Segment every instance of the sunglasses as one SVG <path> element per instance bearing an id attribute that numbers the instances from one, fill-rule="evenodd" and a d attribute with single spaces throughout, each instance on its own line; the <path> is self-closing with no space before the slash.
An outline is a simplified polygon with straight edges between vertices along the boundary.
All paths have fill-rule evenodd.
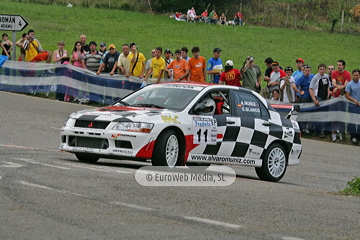
<path id="1" fill-rule="evenodd" d="M 334 68 L 328 68 L 328 70 L 334 70 Z"/>
<path id="2" fill-rule="evenodd" d="M 152 52 L 150 53 L 154 53 L 156 52 Z"/>

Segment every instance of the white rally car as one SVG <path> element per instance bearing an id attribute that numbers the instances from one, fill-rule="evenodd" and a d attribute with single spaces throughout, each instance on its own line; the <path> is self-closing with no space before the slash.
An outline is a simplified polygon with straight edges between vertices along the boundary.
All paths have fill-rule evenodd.
<path id="1" fill-rule="evenodd" d="M 284 176 L 287 166 L 298 164 L 302 149 L 299 126 L 295 119 L 299 109 L 293 109 L 286 118 L 281 117 L 258 93 L 238 87 L 221 85 L 186 83 L 165 83 L 149 85 L 134 92 L 110 106 L 72 113 L 62 128 L 60 135 L 60 150 L 74 153 L 80 161 L 94 163 L 100 158 L 146 160 L 150 158 L 154 166 L 198 165 L 215 164 L 235 164 L 255 167 L 257 174 L 261 180 L 278 181 Z"/>

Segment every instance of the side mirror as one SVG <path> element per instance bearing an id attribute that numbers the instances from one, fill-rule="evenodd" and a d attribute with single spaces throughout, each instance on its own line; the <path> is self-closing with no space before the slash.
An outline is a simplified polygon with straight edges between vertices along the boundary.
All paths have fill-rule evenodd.
<path id="1" fill-rule="evenodd" d="M 206 109 L 206 107 L 204 103 L 199 103 L 197 104 L 196 104 L 193 110 L 194 113 L 197 114 L 204 112 Z"/>

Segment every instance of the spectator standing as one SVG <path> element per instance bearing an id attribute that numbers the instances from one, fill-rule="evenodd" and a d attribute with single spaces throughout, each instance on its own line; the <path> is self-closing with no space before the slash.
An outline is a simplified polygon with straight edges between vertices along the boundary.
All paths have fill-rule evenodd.
<path id="1" fill-rule="evenodd" d="M 303 75 L 303 72 L 304 68 L 303 70 L 304 60 L 302 58 L 298 58 L 294 61 L 296 62 L 296 66 L 298 70 L 294 71 L 293 75 L 292 75 L 295 79 L 296 82 L 298 78 Z M 299 100 L 301 96 L 300 94 L 296 93 L 296 101 L 294 102 L 299 102 Z"/>
<path id="2" fill-rule="evenodd" d="M 322 63 L 318 65 L 318 73 L 312 78 L 309 89 L 309 92 L 313 102 L 314 102 L 315 106 L 320 106 L 319 102 L 326 100 L 329 98 L 329 79 L 327 74 L 325 73 L 326 69 L 326 65 Z M 315 123 L 315 134 L 320 138 L 325 138 L 324 131 L 325 126 L 324 122 L 318 122 L 320 123 Z"/>
<path id="3" fill-rule="evenodd" d="M 227 60 L 225 66 L 225 71 L 221 73 L 219 81 L 220 86 L 221 85 L 224 83 L 227 85 L 236 86 L 242 86 L 240 81 L 242 80 L 242 77 L 239 70 L 233 68 L 234 64 L 232 60 Z"/>
<path id="4" fill-rule="evenodd" d="M 273 70 L 270 75 L 270 80 L 268 84 L 269 90 L 272 93 L 275 89 L 279 90 L 279 87 L 280 79 L 286 76 L 286 74 L 281 68 L 280 70 L 279 63 L 276 61 L 275 60 L 272 64 L 272 70 Z"/>
<path id="5" fill-rule="evenodd" d="M 83 60 L 82 58 L 82 62 L 83 68 L 85 68 L 91 71 L 96 72 L 97 72 L 98 69 L 100 65 L 100 62 L 102 58 L 102 53 L 100 52 L 96 49 L 97 45 L 95 41 L 91 41 L 89 44 L 90 51 L 86 53 L 85 54 Z"/>
<path id="6" fill-rule="evenodd" d="M 88 44 L 86 44 L 87 39 L 86 36 L 87 35 L 80 35 L 80 41 L 84 51 L 87 52 L 91 51 L 90 50 L 90 48 Z"/>
<path id="7" fill-rule="evenodd" d="M 234 21 L 235 25 L 242 25 L 242 13 L 238 12 L 235 14 Z"/>
<path id="8" fill-rule="evenodd" d="M 109 52 L 103 58 L 103 60 L 98 69 L 96 73 L 97 73 L 98 76 L 102 71 L 111 75 L 115 75 L 114 74 L 117 68 L 117 64 L 120 54 L 117 50 L 116 52 L 116 47 L 114 44 L 110 44 L 109 47 Z"/>
<path id="9" fill-rule="evenodd" d="M 122 52 L 119 57 L 118 60 L 118 68 L 120 69 L 121 73 L 127 77 L 128 77 L 131 75 L 130 70 L 130 63 L 131 59 L 129 57 L 129 44 L 123 44 L 122 48 Z"/>
<path id="10" fill-rule="evenodd" d="M 72 50 L 71 63 L 75 66 L 83 69 L 82 60 L 84 57 L 84 51 L 80 41 L 76 41 L 74 45 L 73 52 Z"/>
<path id="11" fill-rule="evenodd" d="M 7 56 L 8 56 L 8 60 L 11 60 L 11 52 L 13 48 L 13 43 L 8 39 L 8 35 L 7 33 L 3 33 L 2 36 L 2 47 L 3 45 L 2 55 Z"/>
<path id="12" fill-rule="evenodd" d="M 20 58 L 19 56 L 18 61 L 25 61 L 25 54 L 24 45 L 23 45 L 28 36 L 27 33 L 23 33 L 21 38 L 16 42 L 16 47 L 17 45 L 20 49 Z"/>
<path id="13" fill-rule="evenodd" d="M 106 43 L 105 42 L 101 42 L 100 44 L 100 48 L 99 53 L 100 51 L 103 55 L 102 54 L 102 58 L 103 60 L 108 52 L 109 54 L 109 52 L 106 47 Z M 102 59 L 100 63 L 104 62 L 103 61 Z"/>
<path id="14" fill-rule="evenodd" d="M 215 48 L 213 51 L 213 57 L 208 60 L 206 69 L 209 76 L 209 82 L 211 83 L 218 84 L 219 82 L 220 76 L 223 69 L 222 63 L 222 59 L 220 57 L 222 50 L 219 48 Z"/>
<path id="15" fill-rule="evenodd" d="M 40 40 L 35 39 L 35 31 L 31 29 L 28 32 L 28 39 L 24 41 L 25 56 L 25 60 L 28 62 L 37 62 L 46 61 L 46 63 L 50 63 L 51 62 L 52 52 L 43 49 L 39 41 Z"/>
<path id="16" fill-rule="evenodd" d="M 53 62 L 56 64 L 61 64 L 66 63 L 64 64 L 69 64 L 70 59 L 68 54 L 68 50 L 66 50 L 64 49 L 65 45 L 64 41 L 59 41 L 58 44 L 58 49 L 54 51 L 53 56 Z"/>
<path id="17" fill-rule="evenodd" d="M 304 74 L 298 78 L 293 86 L 294 91 L 300 95 L 299 102 L 302 103 L 310 103 L 311 101 L 311 97 L 309 91 L 310 84 L 312 79 L 313 75 L 311 75 L 311 69 L 310 65 L 304 65 Z M 307 123 L 305 121 L 304 123 L 300 123 L 300 128 L 305 134 L 309 134 L 310 133 L 307 127 Z"/>
<path id="18" fill-rule="evenodd" d="M 180 82 L 178 81 L 185 80 L 186 82 L 187 77 L 189 74 L 189 69 L 186 60 L 182 59 L 181 56 L 181 52 L 180 50 L 176 50 L 175 53 L 176 59 L 166 66 L 165 71 L 168 72 L 169 77 L 173 77 L 173 80 L 176 82 Z M 173 71 L 168 71 L 171 70 Z"/>
<path id="19" fill-rule="evenodd" d="M 144 81 L 147 81 L 148 77 L 152 74 L 152 78 L 157 78 L 157 83 L 159 83 L 161 78 L 165 77 L 163 73 L 166 65 L 165 60 L 161 57 L 162 53 L 162 49 L 161 47 L 157 47 L 155 50 L 155 57 L 152 59 L 151 66 L 144 79 Z"/>
<path id="20" fill-rule="evenodd" d="M 266 58 L 264 62 L 265 62 L 266 67 L 267 67 L 264 74 L 264 81 L 268 83 L 267 84 L 269 83 L 270 79 L 270 75 L 273 70 L 272 69 L 272 63 L 275 61 L 270 57 L 268 58 Z"/>
<path id="21" fill-rule="evenodd" d="M 313 75 L 311 75 L 311 69 L 310 65 L 304 65 L 304 75 L 301 76 L 295 81 L 295 85 L 293 85 L 293 88 L 296 93 L 300 94 L 301 98 L 300 96 L 299 102 L 302 103 L 310 103 L 311 101 L 309 90 L 310 85 Z"/>
<path id="22" fill-rule="evenodd" d="M 166 49 L 164 52 L 164 54 L 165 58 L 164 59 L 167 67 L 173 60 L 172 57 L 172 53 L 170 49 Z M 167 72 L 165 68 L 164 70 L 164 78 L 169 78 L 168 71 Z"/>
<path id="23" fill-rule="evenodd" d="M 331 76 L 332 80 L 333 89 L 332 93 L 332 97 L 338 97 L 345 94 L 345 89 L 348 82 L 351 81 L 351 73 L 346 70 L 345 69 L 345 64 L 346 64 L 344 60 L 338 60 L 337 65 L 337 71 L 333 71 Z M 342 141 L 343 139 L 343 133 L 345 130 L 345 126 L 343 122 L 332 122 L 332 141 L 336 141 L 336 133 L 338 133 L 339 140 Z M 338 109 L 332 109 L 335 110 L 340 110 Z"/>
<path id="24" fill-rule="evenodd" d="M 190 58 L 191 57 L 187 56 L 188 52 L 188 49 L 186 47 L 182 47 L 181 50 L 181 58 L 187 61 L 186 62 L 188 62 L 188 61 Z"/>
<path id="25" fill-rule="evenodd" d="M 346 86 L 345 89 L 345 95 L 347 99 L 353 102 L 354 103 L 349 105 L 349 114 L 353 113 L 358 114 L 359 110 L 360 92 L 360 84 L 359 80 L 360 76 L 360 70 L 358 69 L 354 69 L 352 73 L 353 77 L 353 81 L 352 79 Z M 350 134 L 350 138 L 353 143 L 353 144 L 357 144 L 360 139 L 360 126 L 349 122 L 348 127 L 348 131 Z"/>
<path id="26" fill-rule="evenodd" d="M 145 56 L 137 51 L 138 48 L 135 42 L 131 42 L 129 47 L 131 52 L 129 54 L 129 58 L 131 59 L 130 64 L 130 70 L 131 76 L 138 77 L 140 78 L 138 79 L 142 79 L 144 78 L 145 68 L 145 63 L 146 59 Z"/>
<path id="27" fill-rule="evenodd" d="M 204 57 L 202 56 L 200 56 L 200 48 L 198 47 L 193 47 L 191 50 L 193 57 L 188 61 L 189 73 L 190 71 L 188 78 L 191 82 L 197 82 L 204 83 L 206 79 L 206 62 Z"/>
<path id="28" fill-rule="evenodd" d="M 332 72 L 333 72 L 335 68 L 334 65 L 329 65 L 328 68 L 329 83 L 330 87 L 330 95 L 331 95 L 333 90 L 332 79 Z"/>
<path id="29" fill-rule="evenodd" d="M 155 50 L 156 49 L 152 49 L 151 53 L 151 57 L 147 62 L 145 70 L 147 74 L 147 72 L 148 72 L 151 66 L 152 59 L 154 58 L 156 53 Z"/>
<path id="30" fill-rule="evenodd" d="M 243 80 L 242 84 L 244 88 L 249 89 L 255 91 L 260 87 L 261 73 L 260 69 L 258 65 L 254 64 L 254 59 L 252 56 L 248 56 L 245 61 L 243 66 L 240 71 L 241 75 L 242 73 Z"/>
<path id="31" fill-rule="evenodd" d="M 292 77 L 293 72 L 293 68 L 289 66 L 290 67 L 286 67 L 285 70 L 286 76 L 281 79 L 280 84 L 281 95 L 280 100 L 284 102 L 285 103 L 290 103 L 295 102 L 295 92 L 293 88 L 291 87 L 295 84 L 295 80 L 293 76 Z"/>

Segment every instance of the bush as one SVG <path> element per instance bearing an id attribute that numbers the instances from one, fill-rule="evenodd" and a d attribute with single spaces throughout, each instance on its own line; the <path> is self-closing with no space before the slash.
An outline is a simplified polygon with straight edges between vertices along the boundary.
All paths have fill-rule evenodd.
<path id="1" fill-rule="evenodd" d="M 360 196 L 360 178 L 358 177 L 354 177 L 354 179 L 353 179 L 347 183 L 347 187 L 342 191 L 340 192 L 346 195 L 356 195 Z"/>

